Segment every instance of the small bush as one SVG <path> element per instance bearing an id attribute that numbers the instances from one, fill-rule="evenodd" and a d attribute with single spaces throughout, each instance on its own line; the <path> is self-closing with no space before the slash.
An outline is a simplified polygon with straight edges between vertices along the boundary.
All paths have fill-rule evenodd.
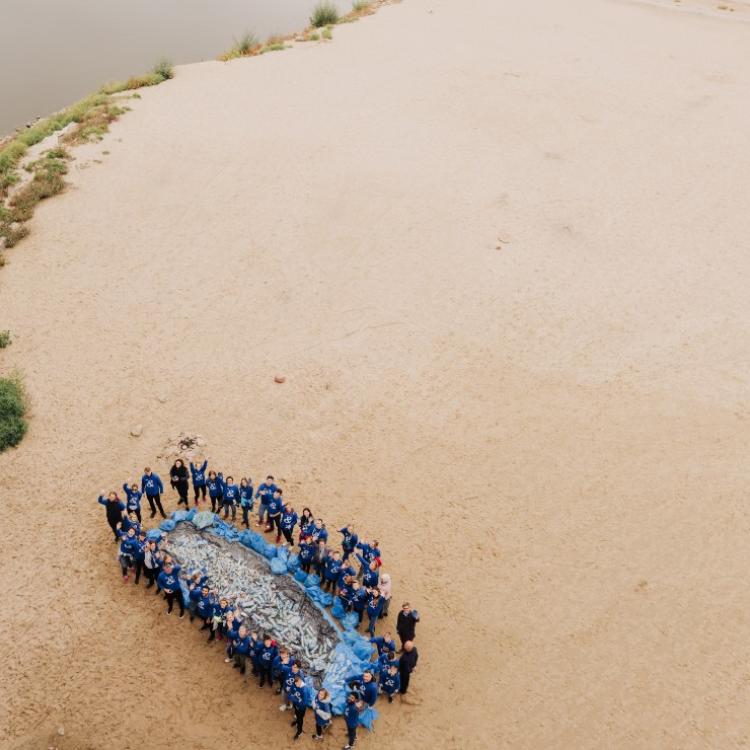
<path id="1" fill-rule="evenodd" d="M 356 13 L 362 13 L 367 10 L 368 10 L 371 3 L 370 0 L 355 0 L 352 4 L 353 11 Z"/>
<path id="2" fill-rule="evenodd" d="M 330 26 L 327 26 L 322 32 L 322 37 L 327 40 L 333 39 L 332 38 L 332 30 Z"/>
<path id="3" fill-rule="evenodd" d="M 174 78 L 174 69 L 171 61 L 165 58 L 163 58 L 157 62 L 152 69 L 152 73 L 164 80 L 168 80 Z"/>
<path id="4" fill-rule="evenodd" d="M 22 384 L 18 378 L 0 378 L 0 452 L 16 445 L 21 441 L 27 431 L 27 426 L 24 416 L 26 412 Z"/>
<path id="5" fill-rule="evenodd" d="M 338 23 L 339 18 L 339 13 L 336 7 L 332 2 L 325 1 L 319 3 L 315 7 L 310 18 L 310 22 L 313 27 L 318 28 Z"/>
<path id="6" fill-rule="evenodd" d="M 10 331 L 8 330 L 2 330 L 0 333 L 0 349 L 5 348 L 10 345 L 11 341 L 12 341 Z"/>
<path id="7" fill-rule="evenodd" d="M 240 39 L 236 41 L 234 48 L 241 56 L 248 55 L 259 46 L 259 40 L 255 35 L 247 31 Z"/>

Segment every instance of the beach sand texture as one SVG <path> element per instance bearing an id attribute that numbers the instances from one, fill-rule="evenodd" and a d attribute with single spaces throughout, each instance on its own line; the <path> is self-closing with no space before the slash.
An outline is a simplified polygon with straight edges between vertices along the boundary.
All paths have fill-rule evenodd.
<path id="1" fill-rule="evenodd" d="M 39 207 L 30 237 L 10 252 L 0 276 L 0 323 L 18 336 L 2 361 L 24 373 L 34 416 L 21 448 L 0 456 L 3 529 L 0 563 L 7 589 L 0 615 L 0 745 L 5 748 L 275 748 L 291 746 L 292 731 L 273 696 L 245 688 L 193 627 L 164 616 L 154 597 L 121 582 L 97 493 L 154 464 L 164 443 L 184 429 L 203 434 L 216 467 L 259 480 L 270 471 L 283 479 L 296 506 L 311 505 L 333 528 L 353 519 L 363 535 L 380 537 L 397 604 L 408 598 L 423 614 L 416 639 L 422 658 L 408 705 L 382 705 L 375 736 L 360 740 L 362 749 L 730 748 L 747 746 L 750 645 L 748 454 L 750 431 L 748 303 L 750 25 L 727 18 L 603 0 L 515 2 L 410 0 L 334 32 L 335 41 L 253 59 L 180 67 L 176 79 L 143 94 L 102 143 L 78 151 L 69 191 Z M 343 745 L 341 724 L 324 747 Z"/>

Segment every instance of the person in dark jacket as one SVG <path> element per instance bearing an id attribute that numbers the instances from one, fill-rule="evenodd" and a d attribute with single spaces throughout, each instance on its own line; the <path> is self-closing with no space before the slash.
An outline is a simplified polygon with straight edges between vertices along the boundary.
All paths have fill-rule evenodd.
<path id="1" fill-rule="evenodd" d="M 145 467 L 141 482 L 141 490 L 146 496 L 151 509 L 151 519 L 156 516 L 157 508 L 163 518 L 167 518 L 161 503 L 160 495 L 164 492 L 164 486 L 159 476 L 153 472 L 150 467 Z"/>
<path id="2" fill-rule="evenodd" d="M 125 504 L 120 501 L 116 492 L 110 492 L 105 499 L 105 490 L 102 490 L 98 498 L 98 503 L 105 506 L 107 521 L 113 533 L 115 542 L 119 542 L 118 533 L 118 524 L 120 524 L 125 514 L 126 508 Z"/>
<path id="3" fill-rule="evenodd" d="M 411 674 L 417 669 L 418 654 L 417 650 L 412 641 L 406 641 L 404 644 L 404 649 L 399 661 L 399 674 L 400 682 L 399 693 L 403 694 L 407 693 Z"/>
<path id="4" fill-rule="evenodd" d="M 402 610 L 398 613 L 396 628 L 403 650 L 405 642 L 415 640 L 415 634 L 416 624 L 420 619 L 417 611 L 411 608 L 411 605 L 407 602 L 402 605 Z"/>
<path id="5" fill-rule="evenodd" d="M 170 483 L 172 488 L 178 493 L 179 497 L 178 505 L 184 503 L 187 509 L 189 505 L 188 499 L 189 479 L 188 470 L 183 461 L 177 458 L 170 470 Z"/>

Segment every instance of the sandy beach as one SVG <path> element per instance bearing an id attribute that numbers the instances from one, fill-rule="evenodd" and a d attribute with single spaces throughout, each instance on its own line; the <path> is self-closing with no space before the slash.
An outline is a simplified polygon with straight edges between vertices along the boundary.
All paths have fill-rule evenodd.
<path id="1" fill-rule="evenodd" d="M 19 448 L 0 456 L 4 537 L 0 560 L 9 595 L 0 611 L 0 747 L 16 750 L 291 748 L 291 729 L 272 696 L 241 687 L 215 647 L 137 587 L 123 585 L 97 494 L 152 465 L 165 477 L 162 447 L 184 429 L 205 435 L 212 463 L 257 481 L 272 471 L 298 506 L 309 505 L 336 529 L 353 518 L 364 534 L 379 537 L 397 605 L 407 599 L 420 610 L 419 667 L 408 703 L 381 706 L 376 732 L 358 745 L 381 750 L 728 749 L 750 744 L 746 698 L 750 659 L 748 449 L 750 442 L 749 213 L 750 29 L 742 2 L 735 13 L 612 0 L 514 2 L 407 0 L 334 31 L 334 40 L 255 58 L 181 66 L 173 80 L 145 91 L 101 143 L 76 150 L 67 192 L 39 206 L 28 238 L 10 251 L 0 275 L 0 325 L 16 335 L 1 364 L 22 371 L 31 403 L 30 431 Z M 344 745 L 339 725 L 324 747 Z"/>

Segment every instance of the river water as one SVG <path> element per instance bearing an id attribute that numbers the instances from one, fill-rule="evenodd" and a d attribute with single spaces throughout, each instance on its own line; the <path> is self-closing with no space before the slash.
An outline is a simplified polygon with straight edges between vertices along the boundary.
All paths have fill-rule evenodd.
<path id="1" fill-rule="evenodd" d="M 40 116 L 46 116 L 94 91 L 105 82 L 120 80 L 146 72 L 159 58 L 166 57 L 176 64 L 213 59 L 230 47 L 235 40 L 248 30 L 263 40 L 272 34 L 287 34 L 305 27 L 316 0 L 0 0 L 0 136 Z M 342 13 L 351 9 L 350 0 L 335 0 Z"/>

